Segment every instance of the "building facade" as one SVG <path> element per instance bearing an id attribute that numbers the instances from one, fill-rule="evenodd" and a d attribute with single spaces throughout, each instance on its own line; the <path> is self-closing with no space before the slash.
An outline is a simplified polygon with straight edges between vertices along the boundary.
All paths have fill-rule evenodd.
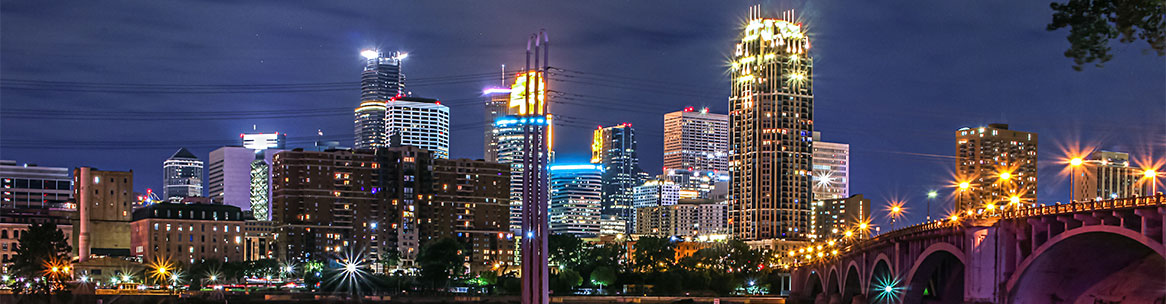
<path id="1" fill-rule="evenodd" d="M 370 149 L 387 146 L 386 119 L 386 109 L 385 102 L 393 98 L 407 95 L 404 87 L 405 80 L 401 65 L 404 54 L 397 52 L 382 53 L 378 50 L 365 50 L 361 54 L 365 59 L 365 64 L 361 77 L 361 103 L 355 110 L 355 145 L 355 149 Z"/>
<path id="2" fill-rule="evenodd" d="M 666 113 L 664 119 L 664 170 L 677 169 L 683 169 L 697 171 L 728 172 L 729 133 L 729 115 L 709 113 L 708 108 L 698 110 L 692 107 L 688 107 L 681 111 Z"/>
<path id="3" fill-rule="evenodd" d="M 163 163 L 164 174 L 163 177 L 163 199 L 168 199 L 175 198 L 180 199 L 186 197 L 202 196 L 203 185 L 202 181 L 204 162 L 185 148 L 181 148 Z"/>
<path id="4" fill-rule="evenodd" d="M 587 164 L 579 164 L 575 165 L 564 164 L 549 166 L 550 210 L 549 215 L 551 232 L 555 234 L 570 234 L 582 237 L 599 236 L 601 226 L 600 219 L 601 213 L 602 181 L 604 170 L 603 165 Z"/>
<path id="5" fill-rule="evenodd" d="M 809 52 L 810 44 L 801 26 L 789 12 L 779 19 L 765 17 L 758 6 L 751 10 L 742 34 L 734 49 L 730 72 L 731 79 L 730 112 L 730 168 L 732 179 L 730 207 L 730 224 L 735 238 L 745 240 L 778 239 L 805 239 L 809 227 L 811 198 L 813 107 L 813 59 Z"/>
<path id="6" fill-rule="evenodd" d="M 69 168 L 61 167 L 44 167 L 33 164 L 18 164 L 14 161 L 6 160 L 0 160 L 0 195 L 0 210 L 7 211 L 11 209 L 47 209 L 64 204 L 72 198 L 72 181 Z"/>
<path id="7" fill-rule="evenodd" d="M 849 163 L 849 144 L 820 141 L 820 133 L 815 130 L 813 146 L 813 198 L 815 202 L 828 199 L 845 198 L 849 196 L 849 177 L 848 173 Z"/>
<path id="8" fill-rule="evenodd" d="M 1037 175 L 1038 137 L 1035 133 L 1010 130 L 1007 124 L 990 124 L 986 127 L 972 128 L 962 128 L 956 131 L 957 179 L 969 183 L 970 189 L 957 198 L 956 210 L 964 210 L 982 208 L 990 204 L 1004 206 L 1011 203 L 1013 197 L 1017 197 L 1021 204 L 1032 206 L 1037 202 Z"/>
<path id="9" fill-rule="evenodd" d="M 103 171 L 88 167 L 78 167 L 73 172 L 74 196 L 76 201 L 78 216 L 73 224 L 78 256 L 82 262 L 93 256 L 130 256 L 131 241 L 130 236 L 131 209 L 134 196 L 132 171 Z"/>
<path id="10" fill-rule="evenodd" d="M 847 237 L 846 232 L 850 231 L 854 236 L 865 237 L 869 235 L 857 232 L 855 228 L 862 222 L 870 219 L 871 212 L 869 199 L 864 198 L 862 194 L 856 194 L 845 198 L 838 198 L 819 200 L 815 201 L 812 207 L 813 217 L 811 238 L 822 239 L 836 239 Z"/>
<path id="11" fill-rule="evenodd" d="M 604 166 L 603 181 L 602 207 L 604 214 L 611 214 L 630 222 L 634 214 L 633 204 L 635 192 L 635 187 L 641 185 L 645 179 L 644 173 L 639 164 L 635 132 L 630 123 L 608 127 L 601 127 L 595 130 L 593 134 L 591 163 Z M 631 233 L 634 227 L 630 225 L 625 229 L 625 233 Z"/>
<path id="12" fill-rule="evenodd" d="M 727 235 L 728 231 L 725 221 L 727 210 L 727 204 L 723 202 L 718 203 L 711 200 L 693 199 L 683 199 L 672 205 L 656 206 L 648 206 L 637 208 L 636 225 L 636 235 L 642 235 L 664 237 L 677 237 L 691 239 L 709 238 L 722 239 Z"/>
<path id="13" fill-rule="evenodd" d="M 196 262 L 209 261 L 232 262 L 244 261 L 244 218 L 240 208 L 228 205 L 193 203 L 164 203 L 150 205 L 133 211 L 133 220 L 131 227 L 132 254 L 146 262 L 165 261 L 190 265 Z"/>
<path id="14" fill-rule="evenodd" d="M 406 145 L 419 147 L 433 152 L 436 158 L 449 158 L 450 113 L 448 106 L 442 105 L 440 101 L 433 99 L 414 97 L 396 97 L 387 100 L 385 119 L 388 146 Z M 399 139 L 399 143 L 392 142 Z"/>
<path id="15" fill-rule="evenodd" d="M 209 155 L 208 176 L 208 197 L 219 203 L 235 206 L 253 213 L 258 218 L 266 219 L 270 218 L 271 169 L 272 157 L 282 149 L 270 148 L 259 150 L 236 146 L 227 146 L 211 151 Z M 257 178 L 252 179 L 253 173 Z"/>
<path id="16" fill-rule="evenodd" d="M 512 112 L 509 105 L 511 89 L 507 88 L 487 88 L 482 92 L 485 99 L 484 121 L 486 123 L 484 135 L 484 159 L 493 162 L 498 162 L 498 138 L 494 135 L 495 131 L 495 122 L 504 116 L 517 114 Z"/>
<path id="17" fill-rule="evenodd" d="M 321 152 L 296 150 L 276 152 L 272 166 L 272 207 L 271 211 L 274 233 L 278 246 L 276 258 L 282 261 L 322 261 L 355 253 L 358 248 L 367 248 L 366 253 L 378 253 L 380 241 L 390 236 L 383 236 L 374 243 L 367 225 L 382 219 L 391 219 L 397 213 L 385 211 L 376 196 L 378 185 L 376 155 L 366 151 L 335 151 Z"/>
<path id="18" fill-rule="evenodd" d="M 434 158 L 431 173 L 433 183 L 428 191 L 433 197 L 417 207 L 418 223 L 421 246 L 441 238 L 455 238 L 466 247 L 466 274 L 475 274 L 503 265 L 515 266 L 515 239 L 509 231 L 509 197 L 510 165 L 480 160 L 460 159 L 442 159 Z"/>
<path id="19" fill-rule="evenodd" d="M 266 220 L 257 220 L 252 217 L 248 217 L 246 212 L 244 212 L 243 245 L 243 260 L 248 261 L 253 261 L 265 259 L 272 259 L 276 258 L 275 253 L 277 249 L 274 233 L 274 222 Z"/>
<path id="20" fill-rule="evenodd" d="M 1086 157 L 1079 168 L 1071 168 L 1072 180 L 1072 190 L 1076 201 L 1100 200 L 1139 196 L 1149 193 L 1149 187 L 1144 186 L 1142 171 L 1129 165 L 1129 154 L 1124 152 L 1096 151 Z"/>
<path id="21" fill-rule="evenodd" d="M 545 132 L 550 126 L 550 119 L 524 118 L 512 115 L 502 117 L 495 121 L 493 131 L 493 136 L 498 143 L 497 158 L 498 163 L 507 164 L 511 167 L 510 190 L 510 228 L 513 233 L 521 230 L 521 219 L 523 190 L 523 162 L 526 156 L 523 146 L 525 138 L 525 131 L 529 127 L 536 132 Z M 553 158 L 553 152 L 550 153 Z"/>

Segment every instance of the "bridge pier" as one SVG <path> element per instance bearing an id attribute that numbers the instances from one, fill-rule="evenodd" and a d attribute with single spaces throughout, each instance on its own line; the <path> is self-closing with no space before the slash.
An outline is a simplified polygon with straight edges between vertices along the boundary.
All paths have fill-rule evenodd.
<path id="1" fill-rule="evenodd" d="M 964 290 L 964 301 L 969 302 L 995 302 L 996 296 L 995 292 L 999 279 L 999 266 L 996 262 L 998 254 L 997 245 L 999 241 L 998 228 L 994 226 L 973 226 L 966 231 L 967 237 L 967 265 L 965 265 Z"/>

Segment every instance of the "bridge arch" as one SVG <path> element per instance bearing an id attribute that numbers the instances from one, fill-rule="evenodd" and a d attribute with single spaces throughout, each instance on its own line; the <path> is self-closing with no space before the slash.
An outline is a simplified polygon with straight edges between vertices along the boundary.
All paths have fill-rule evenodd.
<path id="1" fill-rule="evenodd" d="M 864 286 L 870 286 L 873 284 L 872 279 L 874 276 L 874 270 L 880 262 L 885 263 L 893 275 L 895 273 L 894 268 L 888 255 L 884 253 L 879 253 L 869 265 L 868 263 L 869 268 L 865 274 L 865 281 L 862 282 Z"/>
<path id="2" fill-rule="evenodd" d="M 808 299 L 816 299 L 817 295 L 825 291 L 824 283 L 820 275 L 821 272 L 817 271 L 812 271 L 807 278 L 805 284 L 802 286 L 808 290 L 808 292 L 804 294 L 810 298 Z"/>
<path id="3" fill-rule="evenodd" d="M 1046 302 L 1056 298 L 1069 303 L 1092 299 L 1096 301 L 1152 302 L 1166 297 L 1165 295 L 1137 291 L 1158 290 L 1166 283 L 1161 274 L 1166 272 L 1166 250 L 1163 245 L 1136 231 L 1116 226 L 1095 225 L 1070 230 L 1053 237 L 1032 252 L 1017 268 L 1005 285 L 1009 303 Z"/>
<path id="4" fill-rule="evenodd" d="M 826 287 L 825 292 L 828 294 L 837 294 L 841 293 L 839 280 L 839 275 L 836 267 L 832 266 L 829 270 L 828 280 L 825 284 Z"/>
<path id="5" fill-rule="evenodd" d="M 870 303 L 896 303 L 901 292 L 901 283 L 894 272 L 889 259 L 884 256 L 876 259 L 870 272 L 870 276 L 867 281 L 866 288 L 867 294 L 870 295 Z M 885 287 L 890 287 L 891 292 L 884 291 Z"/>
<path id="6" fill-rule="evenodd" d="M 949 243 L 936 243 L 926 248 L 913 263 L 909 271 L 905 273 L 907 279 L 902 283 L 905 287 L 903 298 L 903 303 L 923 303 L 925 298 L 928 303 L 963 303 L 964 271 L 966 263 L 966 257 L 963 251 Z"/>
<path id="7" fill-rule="evenodd" d="M 858 266 L 856 262 L 852 261 L 847 267 L 846 273 L 843 279 L 844 280 L 842 285 L 841 296 L 842 303 L 851 303 L 854 296 L 862 295 L 865 294 L 863 287 L 861 274 Z"/>

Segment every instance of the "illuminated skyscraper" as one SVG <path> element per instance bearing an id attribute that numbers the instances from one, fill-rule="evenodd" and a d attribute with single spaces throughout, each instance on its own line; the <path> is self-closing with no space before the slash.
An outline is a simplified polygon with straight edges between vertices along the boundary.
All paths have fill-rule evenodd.
<path id="1" fill-rule="evenodd" d="M 600 232 L 600 221 L 603 165 L 582 164 L 578 165 L 553 165 L 549 167 L 550 187 L 550 230 L 556 234 L 572 234 L 578 236 L 597 236 Z"/>
<path id="2" fill-rule="evenodd" d="M 731 94 L 729 99 L 731 127 L 730 142 L 731 199 L 729 224 L 735 238 L 745 240 L 786 239 L 797 240 L 806 238 L 810 218 L 813 111 L 813 60 L 809 53 L 810 44 L 800 24 L 794 21 L 793 13 L 788 11 L 782 19 L 765 18 L 758 5 L 751 9 L 739 41 L 735 46 L 731 70 Z"/>
<path id="3" fill-rule="evenodd" d="M 361 76 L 361 103 L 355 110 L 355 149 L 366 149 L 382 147 L 387 145 L 385 102 L 395 97 L 405 95 L 404 85 L 405 81 L 400 65 L 407 54 L 396 52 L 390 52 L 384 55 L 378 50 L 365 50 L 360 53 L 367 60 Z"/>
<path id="4" fill-rule="evenodd" d="M 679 111 L 665 114 L 664 123 L 664 169 L 682 169 L 696 171 L 728 172 L 729 115 L 709 113 L 707 108 L 698 110 L 692 107 Z"/>
<path id="5" fill-rule="evenodd" d="M 411 97 L 395 97 L 386 102 L 386 132 L 388 137 L 386 144 L 393 146 L 399 144 L 392 142 L 399 134 L 400 145 L 413 146 L 432 151 L 435 158 L 449 158 L 449 140 L 450 116 L 449 107 L 441 104 L 439 100 L 409 96 Z"/>
<path id="6" fill-rule="evenodd" d="M 603 193 L 602 204 L 604 214 L 615 215 L 629 223 L 626 231 L 630 234 L 634 228 L 632 219 L 635 211 L 633 207 L 635 192 L 635 187 L 641 185 L 645 179 L 643 170 L 639 166 L 635 132 L 630 123 L 608 127 L 602 127 L 594 131 L 592 146 L 592 163 L 603 165 L 605 169 L 603 176 Z"/>
<path id="7" fill-rule="evenodd" d="M 1007 124 L 990 124 L 986 127 L 974 128 L 962 128 L 956 131 L 957 147 L 957 178 L 966 180 L 971 185 L 966 197 L 958 197 L 956 210 L 963 210 L 971 208 L 984 208 L 987 203 L 1002 206 L 1012 203 L 1012 197 L 1017 197 L 1022 204 L 1031 205 L 1035 204 L 1037 196 L 1037 159 L 1038 137 L 1036 133 L 1009 130 Z"/>
<path id="8" fill-rule="evenodd" d="M 536 132 L 548 132 L 548 159 L 553 160 L 553 123 L 551 115 L 532 116 L 526 115 L 525 97 L 527 74 L 518 74 L 511 88 L 510 99 L 507 111 L 513 114 L 500 117 L 494 121 L 492 132 L 492 140 L 497 143 L 496 147 L 497 151 L 496 161 L 500 163 L 509 164 L 512 169 L 510 195 L 510 230 L 518 233 L 521 229 L 522 207 L 525 190 L 523 186 L 524 180 L 524 161 L 526 156 L 523 149 L 525 139 L 524 131 L 527 126 L 533 126 Z M 538 101 L 542 99 L 546 92 L 541 87 L 540 74 L 531 74 L 532 91 L 539 91 Z"/>
<path id="9" fill-rule="evenodd" d="M 511 113 L 509 105 L 511 88 L 489 88 L 482 91 L 485 98 L 485 121 L 487 125 L 485 129 L 484 140 L 484 159 L 493 162 L 498 162 L 498 143 L 497 139 L 494 135 L 494 122 L 503 116 L 517 114 Z"/>
<path id="10" fill-rule="evenodd" d="M 849 144 L 825 142 L 819 140 L 821 134 L 815 130 L 814 134 L 813 155 L 813 200 L 817 201 L 829 199 L 839 199 L 849 197 L 849 178 L 848 174 L 849 160 Z"/>
<path id="11" fill-rule="evenodd" d="M 202 196 L 203 185 L 202 184 L 202 178 L 204 162 L 185 148 L 182 148 L 164 162 L 164 181 L 163 188 L 164 198 L 179 198 L 197 196 Z"/>
<path id="12" fill-rule="evenodd" d="M 273 155 L 284 148 L 286 135 L 282 133 L 262 133 L 240 134 L 241 146 L 232 146 L 222 147 L 210 152 L 208 171 L 208 196 L 215 202 L 239 207 L 245 211 L 251 211 L 254 218 L 260 221 L 268 221 L 269 215 L 271 185 L 270 174 Z"/>

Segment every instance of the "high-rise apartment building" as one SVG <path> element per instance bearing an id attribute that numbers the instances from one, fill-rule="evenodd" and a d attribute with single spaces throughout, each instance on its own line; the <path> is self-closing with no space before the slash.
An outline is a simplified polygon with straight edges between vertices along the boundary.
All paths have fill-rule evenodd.
<path id="1" fill-rule="evenodd" d="M 428 189 L 418 189 L 420 194 L 432 193 L 432 198 L 426 198 L 424 203 L 417 206 L 420 246 L 441 238 L 454 238 L 465 245 L 468 268 L 467 275 L 494 269 L 495 265 L 505 265 L 514 266 L 515 248 L 515 239 L 509 231 L 509 199 L 510 165 L 480 160 L 433 158 L 432 171 L 427 173 L 433 182 Z M 411 198 L 411 193 L 399 193 L 402 199 Z"/>
<path id="2" fill-rule="evenodd" d="M 853 230 L 862 222 L 869 219 L 871 214 L 870 205 L 871 201 L 859 193 L 845 198 L 834 198 L 815 201 L 811 209 L 813 214 L 812 223 L 811 238 L 822 239 L 836 239 L 846 237 L 846 231 L 851 231 L 852 236 L 865 237 L 869 235 Z"/>
<path id="3" fill-rule="evenodd" d="M 386 102 L 386 120 L 387 146 L 407 145 L 419 147 L 433 152 L 435 158 L 449 158 L 450 117 L 449 107 L 441 104 L 439 100 L 416 97 L 395 97 Z M 399 143 L 393 142 L 397 140 L 401 141 Z"/>
<path id="4" fill-rule="evenodd" d="M 962 128 L 956 131 L 956 150 L 957 161 L 956 174 L 961 183 L 968 182 L 971 188 L 956 199 L 956 210 L 964 210 L 984 207 L 989 204 L 1004 206 L 1012 203 L 1015 196 L 1021 205 L 1035 205 L 1037 197 L 1037 177 L 1038 137 L 1036 133 L 1009 130 L 1008 124 L 990 124 L 986 127 L 972 128 Z"/>
<path id="5" fill-rule="evenodd" d="M 159 260 L 171 261 L 187 265 L 204 261 L 237 262 L 244 260 L 244 218 L 240 208 L 227 205 L 199 203 L 172 203 L 164 202 L 146 206 L 133 211 L 133 221 L 131 225 L 132 255 L 139 257 L 147 263 Z"/>
<path id="6" fill-rule="evenodd" d="M 743 240 L 786 239 L 794 240 L 806 238 L 810 220 L 813 112 L 813 59 L 809 52 L 810 44 L 804 31 L 791 12 L 779 19 L 764 17 L 759 6 L 750 10 L 743 32 L 735 46 L 730 70 L 731 94 L 729 99 L 731 128 L 730 135 L 730 169 L 731 173 L 730 216 L 729 222 L 735 238 Z"/>
<path id="7" fill-rule="evenodd" d="M 273 157 L 272 170 L 272 199 L 271 218 L 274 223 L 274 232 L 278 247 L 276 258 L 282 261 L 326 260 L 330 257 L 343 256 L 359 247 L 374 258 L 378 257 L 381 241 L 388 240 L 395 236 L 396 232 L 375 234 L 369 232 L 386 230 L 374 230 L 368 226 L 378 221 L 388 221 L 396 218 L 397 210 L 384 205 L 382 201 L 377 199 L 378 186 L 376 155 L 368 151 L 339 151 L 321 152 L 296 150 L 277 152 Z M 395 227 L 394 223 L 380 223 L 388 227 Z"/>
<path id="8" fill-rule="evenodd" d="M 666 180 L 676 184 L 679 188 L 679 196 L 683 199 L 708 199 L 716 201 L 726 201 L 728 193 L 729 177 L 728 171 L 722 171 L 718 172 L 710 171 L 696 171 L 684 169 L 667 169 L 663 174 L 657 177 L 657 180 Z"/>
<path id="9" fill-rule="evenodd" d="M 202 192 L 203 188 L 202 181 L 204 162 L 185 148 L 181 148 L 163 163 L 164 175 L 163 187 L 164 199 L 176 198 L 179 199 L 187 197 L 202 196 Z"/>
<path id="10" fill-rule="evenodd" d="M 507 88 L 489 88 L 482 91 L 485 98 L 485 111 L 484 109 L 486 127 L 484 137 L 484 159 L 493 162 L 498 162 L 498 139 L 494 133 L 494 125 L 496 121 L 504 116 L 517 114 L 512 112 L 509 105 L 511 89 Z"/>
<path id="11" fill-rule="evenodd" d="M 664 170 L 683 169 L 697 171 L 727 172 L 729 167 L 729 115 L 709 113 L 708 108 L 697 110 L 691 106 L 680 111 L 665 114 L 664 121 Z"/>
<path id="12" fill-rule="evenodd" d="M 74 196 L 78 211 L 77 223 L 73 224 L 77 250 L 81 261 L 85 261 L 91 256 L 129 256 L 131 247 L 130 228 L 133 194 L 133 171 L 102 171 L 88 167 L 79 167 L 73 171 Z"/>
<path id="13" fill-rule="evenodd" d="M 604 166 L 602 204 L 604 214 L 612 214 L 630 223 L 635 211 L 633 206 L 635 187 L 641 185 L 644 180 L 644 173 L 639 164 L 635 132 L 630 123 L 626 123 L 609 127 L 601 127 L 595 130 L 593 134 L 591 163 L 600 164 Z M 626 229 L 626 233 L 631 233 L 635 227 L 630 225 Z"/>
<path id="14" fill-rule="evenodd" d="M 401 268 L 414 267 L 413 261 L 426 242 L 445 237 L 455 238 L 467 245 L 470 267 L 480 270 L 498 263 L 513 262 L 513 236 L 508 230 L 510 166 L 478 160 L 437 158 L 434 152 L 412 146 L 400 146 L 373 150 L 285 151 L 276 154 L 273 169 L 273 212 L 274 232 L 278 247 L 276 257 L 282 260 L 318 260 L 324 257 L 349 254 L 348 250 L 361 249 L 364 255 L 374 260 L 397 258 Z M 376 266 L 374 271 L 389 271 Z"/>
<path id="15" fill-rule="evenodd" d="M 387 146 L 386 121 L 386 111 L 385 102 L 393 98 L 406 95 L 404 87 L 405 79 L 401 67 L 402 60 L 407 54 L 396 52 L 382 53 L 378 50 L 365 50 L 360 53 L 366 59 L 364 68 L 361 76 L 361 103 L 355 110 L 355 149 L 369 149 Z"/>
<path id="16" fill-rule="evenodd" d="M 820 141 L 820 132 L 815 131 L 813 142 L 813 198 L 815 202 L 828 199 L 845 198 L 849 195 L 849 144 Z"/>
<path id="17" fill-rule="evenodd" d="M 582 237 L 597 236 L 600 232 L 601 225 L 600 220 L 601 210 L 602 180 L 604 169 L 602 165 L 588 164 L 562 165 L 553 165 L 549 167 L 550 197 L 550 228 L 552 233 L 559 234 L 570 234 Z"/>
<path id="18" fill-rule="evenodd" d="M 1110 199 L 1139 196 L 1149 192 L 1141 180 L 1143 178 L 1142 171 L 1129 165 L 1129 154 L 1124 152 L 1096 151 L 1091 153 L 1085 158 L 1080 167 L 1071 167 L 1073 196 L 1076 201 L 1084 201 Z"/>

